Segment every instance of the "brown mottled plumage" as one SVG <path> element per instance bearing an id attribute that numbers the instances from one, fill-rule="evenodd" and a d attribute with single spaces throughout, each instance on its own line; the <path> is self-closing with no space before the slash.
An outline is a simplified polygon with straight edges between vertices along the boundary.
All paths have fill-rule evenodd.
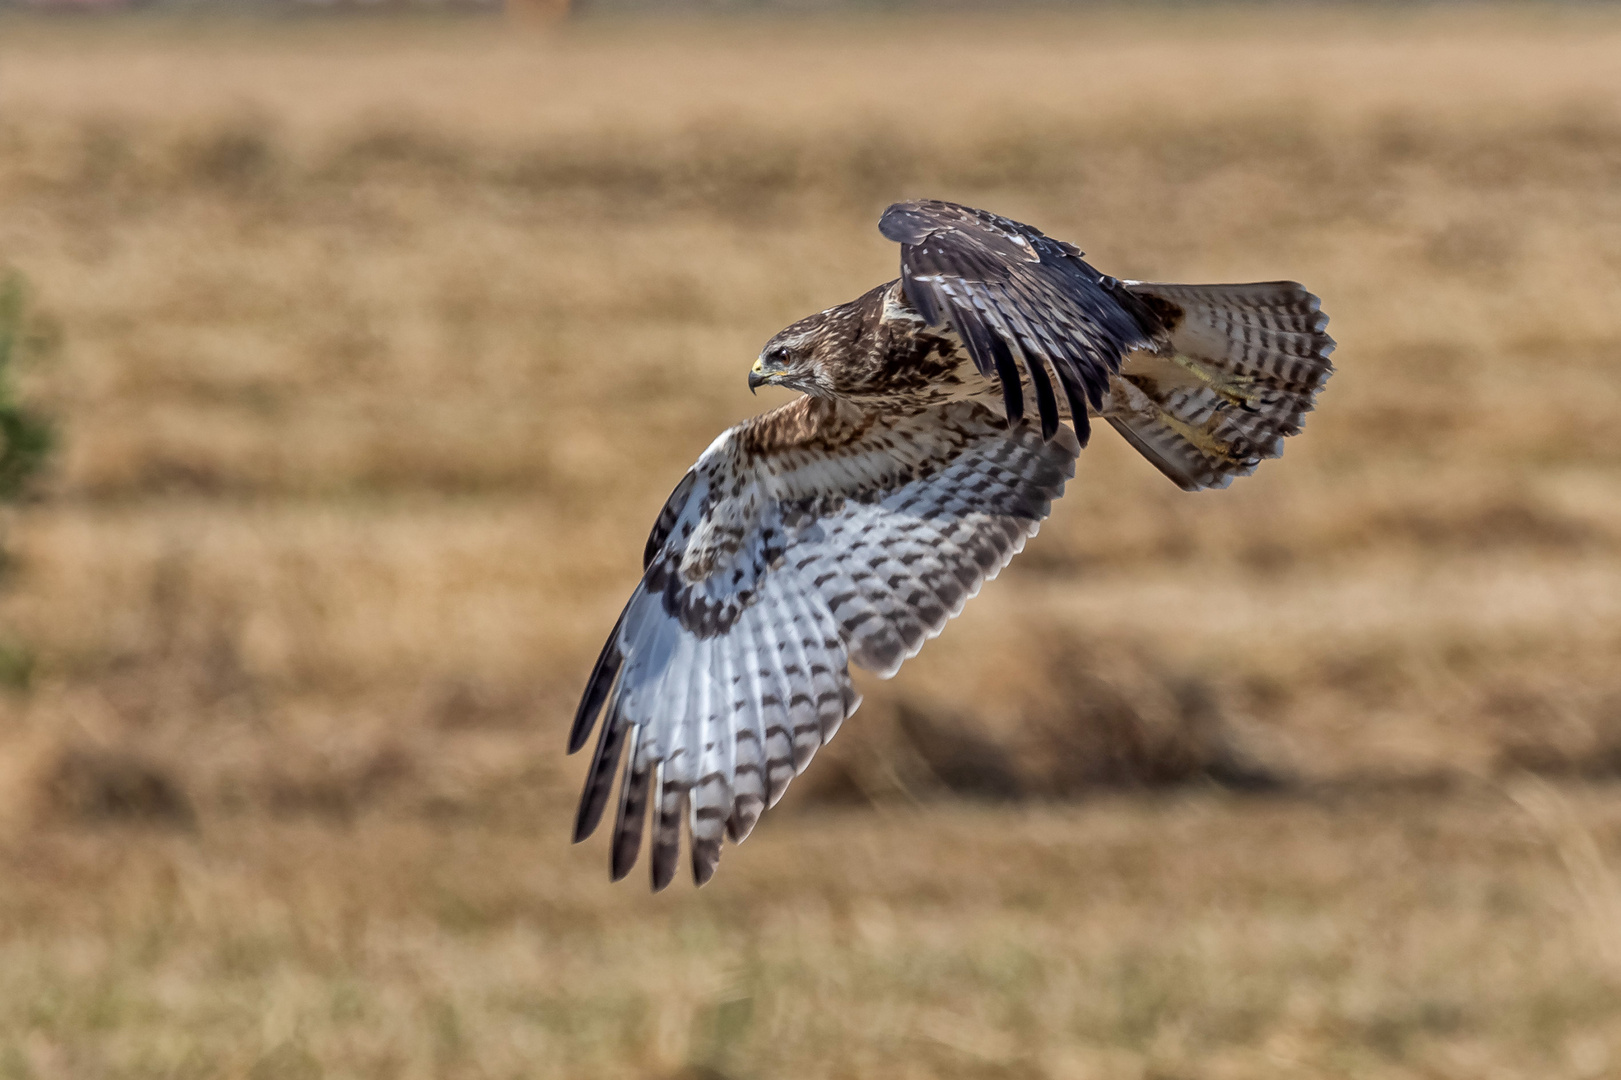
<path id="1" fill-rule="evenodd" d="M 643 575 L 590 676 L 569 741 L 572 754 L 604 716 L 575 827 L 576 841 L 595 831 L 624 763 L 610 862 L 615 881 L 628 873 L 638 854 L 650 806 L 653 886 L 661 890 L 673 877 L 685 818 L 695 881 L 711 877 L 725 836 L 738 843 L 859 703 L 849 664 L 890 677 L 1019 551 L 1061 494 L 1095 416 L 1104 418 L 1165 474 L 1188 491 L 1222 486 L 1280 452 L 1329 376 L 1332 343 L 1316 298 L 1294 282 L 1190 286 L 1121 281 L 1099 274 L 1074 247 L 1009 219 L 945 202 L 921 201 L 890 206 L 879 229 L 902 246 L 902 277 L 795 324 L 770 339 L 749 376 L 750 385 L 786 385 L 806 396 L 724 432 L 677 485 L 648 538 Z"/>

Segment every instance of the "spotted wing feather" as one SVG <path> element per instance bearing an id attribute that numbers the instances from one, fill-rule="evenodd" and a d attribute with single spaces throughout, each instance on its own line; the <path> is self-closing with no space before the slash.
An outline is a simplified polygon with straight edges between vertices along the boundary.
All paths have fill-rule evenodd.
<path id="1" fill-rule="evenodd" d="M 592 683 L 586 700 L 601 696 L 609 726 L 583 795 L 577 840 L 590 833 L 607 802 L 611 767 L 628 747 L 613 846 L 613 875 L 620 878 L 635 860 L 648 804 L 652 807 L 652 871 L 655 890 L 668 884 L 677 863 L 681 820 L 687 821 L 693 875 L 700 884 L 712 876 L 725 836 L 739 843 L 861 701 L 850 678 L 850 663 L 889 677 L 949 620 L 1034 534 L 1072 472 L 1079 445 L 1067 428 L 1048 439 L 1030 423 L 1010 426 L 981 405 L 959 402 L 937 407 L 847 445 L 774 456 L 750 452 L 738 428 L 719 439 L 683 482 L 664 537 L 605 650 L 618 674 L 605 696 Z M 581 740 L 596 719 L 587 715 Z"/>

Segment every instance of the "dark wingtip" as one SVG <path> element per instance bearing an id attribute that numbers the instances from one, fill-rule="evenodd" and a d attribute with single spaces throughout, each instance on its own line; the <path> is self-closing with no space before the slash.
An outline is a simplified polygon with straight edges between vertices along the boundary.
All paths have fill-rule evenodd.
<path id="1" fill-rule="evenodd" d="M 679 845 L 668 845 L 655 842 L 652 850 L 651 869 L 651 891 L 655 893 L 663 891 L 673 880 L 679 854 Z"/>
<path id="2" fill-rule="evenodd" d="M 1038 358 L 1026 357 L 1026 364 L 1036 396 L 1043 441 L 1051 441 L 1059 428 L 1059 410 L 1052 386 L 1043 362 Z"/>
<path id="3" fill-rule="evenodd" d="M 1102 412 L 1105 387 L 1102 383 L 1088 381 L 1086 385 L 1086 395 L 1093 411 Z"/>
<path id="4" fill-rule="evenodd" d="M 1084 390 L 1079 384 L 1079 376 L 1061 364 L 1057 369 L 1070 408 L 1073 426 L 1080 447 L 1085 449 L 1090 435 L 1090 425 L 1087 398 Z"/>
<path id="5" fill-rule="evenodd" d="M 577 813 L 572 841 L 578 843 L 589 837 L 599 825 L 609 799 L 625 741 L 627 726 L 620 715 L 612 714 L 604 723 L 593 758 Z"/>
<path id="6" fill-rule="evenodd" d="M 611 847 L 610 879 L 616 883 L 627 876 L 638 859 L 646 816 L 648 789 L 651 775 L 650 769 L 635 770 L 641 728 L 636 727 L 629 740 L 629 762 L 626 775 L 621 787 L 621 795 Z"/>
<path id="7" fill-rule="evenodd" d="M 601 663 L 599 660 L 599 669 L 593 672 L 592 678 L 583 695 L 570 731 L 566 753 L 572 755 L 583 747 L 595 725 L 596 719 L 608 695 L 608 690 L 612 682 L 612 675 L 602 679 Z"/>
<path id="8" fill-rule="evenodd" d="M 713 878 L 721 853 L 721 843 L 717 841 L 694 842 L 691 846 L 691 866 L 695 885 L 701 887 Z"/>
<path id="9" fill-rule="evenodd" d="M 639 826 L 632 830 L 616 832 L 611 850 L 610 869 L 610 881 L 619 882 L 629 875 L 638 860 L 641 846 L 641 830 Z"/>
<path id="10" fill-rule="evenodd" d="M 686 805 L 686 792 L 665 779 L 662 765 L 653 785 L 658 797 L 655 801 L 653 816 L 654 831 L 650 852 L 652 891 L 656 893 L 667 887 L 673 880 L 680 853 L 680 821 Z"/>
<path id="11" fill-rule="evenodd" d="M 734 805 L 733 810 L 726 823 L 726 833 L 734 844 L 740 844 L 751 834 L 765 808 L 765 800 L 757 796 L 748 796 L 737 801 Z"/>
<path id="12" fill-rule="evenodd" d="M 1024 419 L 1024 403 L 1023 388 L 1018 369 L 1007 343 L 993 330 L 989 335 L 989 345 L 1001 385 L 1008 425 L 1012 427 Z"/>
<path id="13" fill-rule="evenodd" d="M 623 657 L 617 646 L 625 615 L 622 610 L 593 668 L 576 713 L 568 739 L 567 753 L 572 755 L 583 747 L 609 694 L 623 661 Z"/>
<path id="14" fill-rule="evenodd" d="M 611 855 L 610 876 L 611 882 L 617 883 L 629 875 L 638 859 L 640 847 L 639 843 L 627 847 L 616 839 Z"/>

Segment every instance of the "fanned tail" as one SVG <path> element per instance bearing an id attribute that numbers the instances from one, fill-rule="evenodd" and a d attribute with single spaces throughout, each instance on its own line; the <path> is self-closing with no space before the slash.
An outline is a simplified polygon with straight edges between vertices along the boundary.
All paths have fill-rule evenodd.
<path id="1" fill-rule="evenodd" d="M 1328 358 L 1334 347 L 1318 298 L 1296 282 L 1195 285 L 1125 282 L 1159 317 L 1168 331 L 1168 343 L 1156 350 L 1131 352 L 1113 380 L 1103 414 L 1147 460 L 1186 491 L 1225 487 L 1233 477 L 1251 474 L 1261 461 L 1281 455 L 1284 439 L 1298 432 L 1317 395 L 1334 370 Z"/>

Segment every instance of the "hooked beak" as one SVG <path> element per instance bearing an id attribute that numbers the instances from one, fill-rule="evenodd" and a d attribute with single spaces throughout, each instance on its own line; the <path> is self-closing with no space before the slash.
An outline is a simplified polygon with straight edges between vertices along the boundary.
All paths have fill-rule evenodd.
<path id="1" fill-rule="evenodd" d="M 751 369 L 748 378 L 748 383 L 751 393 L 755 393 L 759 386 L 769 384 L 774 373 L 767 373 L 762 360 L 757 358 Z"/>

